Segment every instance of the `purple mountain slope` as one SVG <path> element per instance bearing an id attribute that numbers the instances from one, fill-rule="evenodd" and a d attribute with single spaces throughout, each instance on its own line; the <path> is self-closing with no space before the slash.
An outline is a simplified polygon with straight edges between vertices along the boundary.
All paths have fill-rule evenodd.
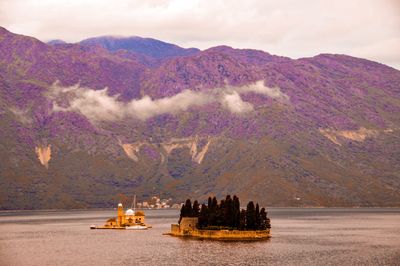
<path id="1" fill-rule="evenodd" d="M 375 62 L 343 55 L 322 54 L 314 57 L 295 60 L 249 49 L 235 49 L 223 46 L 192 52 L 176 46 L 159 47 L 159 41 L 144 39 L 111 40 L 97 39 L 90 43 L 49 45 L 30 37 L 14 34 L 0 27 L 0 209 L 10 209 L 104 207 L 113 205 L 119 198 L 136 194 L 143 198 L 158 194 L 180 202 L 188 196 L 203 200 L 209 195 L 237 194 L 244 200 L 253 199 L 268 206 L 400 206 L 400 108 L 400 71 Z"/>
<path id="2" fill-rule="evenodd" d="M 182 48 L 176 45 L 164 42 L 154 39 L 150 38 L 132 37 L 123 37 L 101 36 L 103 37 L 98 37 L 86 39 L 80 42 L 80 44 L 90 46 L 97 45 L 102 47 L 110 51 L 125 50 L 159 59 L 162 59 L 172 57 L 192 55 L 198 53 L 200 50 L 196 48 L 187 48 L 189 49 Z"/>
<path id="3" fill-rule="evenodd" d="M 51 40 L 46 43 L 50 45 L 62 44 L 66 44 L 68 43 L 64 41 L 59 39 L 53 39 L 55 40 Z"/>

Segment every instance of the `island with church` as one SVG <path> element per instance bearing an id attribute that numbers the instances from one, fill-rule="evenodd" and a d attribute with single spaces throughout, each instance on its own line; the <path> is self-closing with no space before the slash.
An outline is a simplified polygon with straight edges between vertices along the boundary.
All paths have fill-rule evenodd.
<path id="1" fill-rule="evenodd" d="M 117 210 L 117 217 L 114 217 L 107 220 L 104 226 L 91 225 L 89 229 L 116 229 L 139 230 L 144 230 L 152 227 L 145 224 L 145 213 L 142 211 L 136 211 L 136 209 L 131 207 L 124 212 L 122 203 L 119 203 Z"/>
<path id="2" fill-rule="evenodd" d="M 198 238 L 203 239 L 228 240 L 259 240 L 271 238 L 271 227 L 270 220 L 264 207 L 260 209 L 258 203 L 255 205 L 252 201 L 248 202 L 246 209 L 241 208 L 239 198 L 234 196 L 227 195 L 225 199 L 221 200 L 219 204 L 216 197 L 208 197 L 208 203 L 200 206 L 197 200 L 192 203 L 189 198 L 182 206 L 178 224 L 171 224 L 171 231 L 167 234 L 173 236 Z"/>

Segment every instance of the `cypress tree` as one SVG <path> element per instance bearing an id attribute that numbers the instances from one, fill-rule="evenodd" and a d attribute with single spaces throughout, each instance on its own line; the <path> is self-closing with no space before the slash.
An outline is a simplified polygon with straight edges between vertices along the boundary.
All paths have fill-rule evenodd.
<path id="1" fill-rule="evenodd" d="M 266 222 L 266 227 L 267 229 L 271 229 L 271 225 L 270 220 L 267 216 L 267 211 L 265 215 L 266 217 L 265 222 L 266 220 L 265 224 Z"/>
<path id="2" fill-rule="evenodd" d="M 225 208 L 226 208 L 225 204 L 225 200 L 221 200 L 219 207 L 217 204 L 216 213 L 216 225 L 219 226 L 225 226 L 225 216 L 224 218 L 225 212 Z"/>
<path id="3" fill-rule="evenodd" d="M 191 200 L 189 199 L 187 199 L 185 203 L 184 211 L 183 216 L 184 217 L 190 217 L 192 213 L 192 207 Z"/>
<path id="4" fill-rule="evenodd" d="M 182 204 L 180 212 L 180 217 L 178 223 L 179 225 L 185 212 L 185 204 Z"/>
<path id="5" fill-rule="evenodd" d="M 247 206 L 246 213 L 246 229 L 249 230 L 255 230 L 256 223 L 255 208 L 254 203 L 251 201 L 250 201 Z"/>
<path id="6" fill-rule="evenodd" d="M 193 217 L 198 217 L 199 215 L 200 208 L 199 204 L 197 200 L 195 200 L 193 204 L 192 213 L 191 217 L 192 216 Z"/>
<path id="7" fill-rule="evenodd" d="M 239 228 L 240 222 L 240 204 L 239 199 L 235 194 L 233 197 L 233 216 L 234 222 L 233 227 L 235 228 Z"/>
<path id="8" fill-rule="evenodd" d="M 225 201 L 226 208 L 225 209 L 225 220 L 226 226 L 233 227 L 234 227 L 234 206 L 232 198 L 231 199 L 230 195 L 227 195 Z"/>
<path id="9" fill-rule="evenodd" d="M 258 230 L 259 230 L 261 221 L 259 206 L 258 202 L 256 205 L 255 214 L 255 229 Z"/>
<path id="10" fill-rule="evenodd" d="M 218 206 L 218 202 L 215 196 L 214 196 L 212 200 L 212 208 L 216 209 Z"/>
<path id="11" fill-rule="evenodd" d="M 208 226 L 207 224 L 208 218 L 208 209 L 206 205 L 202 203 L 199 215 L 198 224 L 200 229 L 204 228 Z"/>
<path id="12" fill-rule="evenodd" d="M 239 217 L 239 229 L 241 230 L 245 230 L 246 228 L 246 212 L 243 208 L 243 210 L 241 210 Z"/>
<path id="13" fill-rule="evenodd" d="M 208 208 L 208 220 L 207 222 L 208 226 L 213 226 L 217 225 L 217 221 L 218 203 L 216 197 L 214 196 L 210 202 L 210 206 Z"/>
<path id="14" fill-rule="evenodd" d="M 267 213 L 265 212 L 265 208 L 262 208 L 260 212 L 260 223 L 259 230 L 266 230 L 267 228 Z"/>

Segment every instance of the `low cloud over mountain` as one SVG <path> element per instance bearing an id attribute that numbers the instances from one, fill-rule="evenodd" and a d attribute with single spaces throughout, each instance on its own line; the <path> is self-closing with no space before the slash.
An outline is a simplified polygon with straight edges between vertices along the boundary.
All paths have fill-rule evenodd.
<path id="1" fill-rule="evenodd" d="M 272 88 L 266 87 L 262 80 L 243 86 L 227 86 L 220 88 L 216 88 L 205 91 L 199 91 L 185 90 L 173 96 L 156 99 L 145 96 L 139 99 L 134 99 L 128 102 L 119 101 L 118 95 L 109 95 L 107 87 L 101 90 L 93 90 L 86 87 L 82 87 L 78 84 L 70 87 L 62 87 L 57 82 L 53 84 L 48 94 L 49 99 L 54 100 L 54 106 L 53 111 L 65 111 L 78 112 L 85 116 L 92 121 L 111 121 L 120 120 L 128 117 L 132 117 L 144 120 L 162 114 L 175 114 L 185 111 L 194 106 L 201 106 L 212 103 L 219 103 L 224 108 L 233 113 L 240 114 L 246 113 L 253 110 L 253 104 L 243 101 L 240 94 L 253 93 L 264 95 L 271 98 L 277 99 L 288 100 L 288 96 L 280 91 L 278 87 Z"/>

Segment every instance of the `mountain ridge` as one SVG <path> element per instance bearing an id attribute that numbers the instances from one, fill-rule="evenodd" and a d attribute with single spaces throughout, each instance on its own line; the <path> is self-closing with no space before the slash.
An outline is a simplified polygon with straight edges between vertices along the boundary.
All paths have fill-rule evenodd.
<path id="1" fill-rule="evenodd" d="M 136 36 L 126 37 L 100 36 L 86 39 L 79 42 L 79 44 L 86 45 L 99 45 L 104 48 L 110 51 L 116 51 L 121 49 L 140 53 L 149 56 L 156 58 L 165 58 L 179 56 L 191 55 L 201 51 L 196 48 L 183 48 L 178 46 L 174 44 L 167 43 L 162 41 L 151 38 L 144 38 Z"/>

